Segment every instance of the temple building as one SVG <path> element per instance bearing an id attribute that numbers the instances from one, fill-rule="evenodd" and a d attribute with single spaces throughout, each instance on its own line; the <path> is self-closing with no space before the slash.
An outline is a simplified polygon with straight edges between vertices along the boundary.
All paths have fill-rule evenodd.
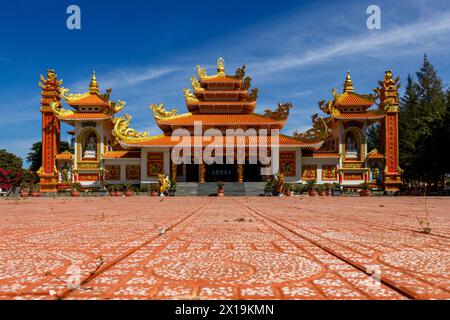
<path id="1" fill-rule="evenodd" d="M 125 105 L 123 101 L 110 101 L 111 89 L 101 92 L 94 72 L 87 93 L 72 94 L 63 86 L 53 70 L 49 70 L 46 78 L 41 76 L 42 99 L 41 104 L 42 121 L 43 165 L 39 171 L 41 190 L 45 192 L 55 192 L 63 183 L 78 182 L 87 188 L 99 188 L 106 185 L 127 183 L 137 185 L 156 183 L 159 173 L 170 177 L 181 183 L 202 183 L 219 181 L 240 183 L 265 181 L 268 176 L 263 174 L 266 164 L 249 160 L 260 151 L 261 141 L 270 146 L 265 156 L 272 156 L 275 149 L 277 154 L 278 173 L 282 173 L 286 182 L 299 183 L 314 180 L 318 183 L 339 183 L 343 186 L 357 187 L 364 183 L 368 183 L 381 189 L 396 190 L 401 183 L 398 162 L 398 79 L 393 79 L 391 71 L 387 71 L 373 94 L 359 94 L 354 91 L 350 73 L 346 76 L 342 93 L 332 90 L 333 100 L 319 102 L 319 107 L 324 115 L 320 118 L 316 113 L 312 118 L 312 128 L 305 133 L 270 135 L 284 127 L 292 107 L 291 103 L 281 103 L 273 110 L 267 109 L 261 115 L 255 112 L 258 94 L 258 88 L 251 88 L 252 79 L 246 75 L 245 65 L 237 69 L 233 75 L 226 74 L 224 59 L 218 58 L 216 74 L 208 75 L 205 68 L 197 66 L 197 75 L 191 78 L 191 89 L 183 89 L 188 113 L 179 113 L 176 109 L 166 110 L 163 104 L 150 104 L 150 110 L 162 134 L 153 136 L 130 128 L 131 117 L 127 114 L 119 116 Z M 224 160 L 211 163 L 203 160 L 201 153 L 207 151 L 209 146 L 220 141 L 227 145 L 231 142 L 225 134 L 230 130 L 236 132 L 256 132 L 256 135 L 232 137 L 233 156 L 213 150 L 212 155 L 217 159 Z M 73 127 L 74 153 L 60 153 L 59 148 L 61 120 Z M 381 150 L 367 150 L 367 128 L 376 123 L 381 123 Z M 172 159 L 176 150 L 185 161 L 178 164 Z M 267 132 L 268 136 L 262 139 L 261 132 Z M 207 132 L 217 132 L 211 137 Z M 64 101 L 70 108 L 63 108 Z M 238 161 L 239 153 L 244 160 Z M 180 144 L 185 148 L 179 152 Z"/>

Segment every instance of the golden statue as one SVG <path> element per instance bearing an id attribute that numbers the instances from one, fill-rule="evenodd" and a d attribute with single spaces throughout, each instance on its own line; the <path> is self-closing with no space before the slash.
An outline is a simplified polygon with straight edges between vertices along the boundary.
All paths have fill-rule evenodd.
<path id="1" fill-rule="evenodd" d="M 169 183 L 169 178 L 164 176 L 164 174 L 160 173 L 159 173 L 157 177 L 158 179 L 158 190 L 160 195 L 163 195 L 166 191 L 168 189 Z"/>
<path id="2" fill-rule="evenodd" d="M 279 194 L 283 194 L 284 192 L 284 174 L 280 171 L 276 176 L 276 182 L 275 191 L 279 193 Z"/>
<path id="3" fill-rule="evenodd" d="M 225 75 L 225 62 L 223 58 L 221 56 L 219 59 L 218 57 L 217 64 L 217 74 L 223 76 Z"/>

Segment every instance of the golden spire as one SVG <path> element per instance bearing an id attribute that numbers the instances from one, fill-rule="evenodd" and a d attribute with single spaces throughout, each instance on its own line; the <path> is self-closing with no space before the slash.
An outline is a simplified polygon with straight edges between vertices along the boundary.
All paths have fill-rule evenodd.
<path id="1" fill-rule="evenodd" d="M 354 90 L 353 85 L 350 74 L 350 72 L 348 69 L 346 79 L 344 85 L 344 89 L 343 91 L 344 93 L 349 92 L 353 92 Z"/>
<path id="2" fill-rule="evenodd" d="M 219 59 L 218 57 L 217 64 L 217 75 L 224 76 L 225 74 L 225 63 L 223 58 L 221 56 Z"/>
<path id="3" fill-rule="evenodd" d="M 99 94 L 100 93 L 95 71 L 94 70 L 89 86 L 89 91 L 91 94 L 95 93 Z"/>

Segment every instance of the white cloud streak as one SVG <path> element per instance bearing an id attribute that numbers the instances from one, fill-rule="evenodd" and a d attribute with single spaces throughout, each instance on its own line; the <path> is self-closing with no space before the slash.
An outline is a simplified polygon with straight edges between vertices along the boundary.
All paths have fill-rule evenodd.
<path id="1" fill-rule="evenodd" d="M 446 12 L 425 21 L 396 27 L 388 30 L 372 31 L 368 34 L 351 37 L 337 40 L 333 43 L 308 51 L 304 54 L 300 54 L 302 48 L 293 48 L 294 54 L 274 57 L 251 65 L 252 69 L 256 69 L 258 74 L 266 74 L 288 69 L 297 68 L 307 65 L 323 62 L 335 58 L 357 54 L 371 54 L 377 50 L 381 53 L 387 53 L 395 48 L 411 44 L 420 44 L 425 41 L 432 41 L 434 37 L 450 34 L 450 12 Z M 440 45 L 448 45 L 448 43 L 443 43 Z"/>

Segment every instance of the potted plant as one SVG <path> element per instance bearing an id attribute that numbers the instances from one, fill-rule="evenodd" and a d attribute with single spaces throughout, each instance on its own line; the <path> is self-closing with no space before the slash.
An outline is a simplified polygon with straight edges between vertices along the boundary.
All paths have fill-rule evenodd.
<path id="1" fill-rule="evenodd" d="M 370 187 L 368 183 L 366 182 L 362 185 L 362 189 L 359 191 L 359 195 L 362 196 L 370 196 L 371 194 Z"/>
<path id="2" fill-rule="evenodd" d="M 30 193 L 30 188 L 29 184 L 25 183 L 24 182 L 21 186 L 20 196 L 23 197 L 29 197 Z"/>
<path id="3" fill-rule="evenodd" d="M 169 182 L 168 191 L 167 189 L 168 195 L 169 196 L 175 196 L 176 188 L 176 179 L 170 179 Z"/>
<path id="4" fill-rule="evenodd" d="M 288 183 L 285 183 L 284 186 L 284 192 L 285 196 L 292 196 L 293 194 L 293 190 L 292 192 L 293 188 L 292 185 Z"/>
<path id="5" fill-rule="evenodd" d="M 74 197 L 79 197 L 80 195 L 80 190 L 82 189 L 82 185 L 79 183 L 72 183 L 71 186 L 71 196 Z"/>
<path id="6" fill-rule="evenodd" d="M 107 187 L 109 195 L 111 196 L 115 196 L 115 185 L 110 185 Z"/>
<path id="7" fill-rule="evenodd" d="M 150 195 L 154 197 L 157 197 L 158 196 L 157 185 L 153 184 L 152 185 L 151 184 L 149 188 L 150 190 Z"/>
<path id="8" fill-rule="evenodd" d="M 326 192 L 323 185 L 319 184 L 317 186 L 317 191 L 320 197 L 321 196 L 326 196 Z"/>
<path id="9" fill-rule="evenodd" d="M 325 185 L 324 183 L 324 187 L 326 195 L 326 196 L 330 196 L 332 194 L 330 184 L 326 183 Z"/>
<path id="10" fill-rule="evenodd" d="M 115 191 L 114 193 L 116 197 L 122 196 L 123 194 L 122 189 L 123 191 L 123 185 L 116 185 L 115 187 Z"/>
<path id="11" fill-rule="evenodd" d="M 307 187 L 309 196 L 317 196 L 316 185 L 316 180 L 308 180 L 307 183 Z"/>
<path id="12" fill-rule="evenodd" d="M 130 197 L 133 196 L 133 187 L 129 184 L 125 184 L 124 187 L 124 194 L 126 197 Z"/>
<path id="13" fill-rule="evenodd" d="M 223 197 L 224 195 L 224 183 L 222 181 L 218 181 L 217 184 L 218 188 L 217 195 L 219 197 Z"/>
<path id="14" fill-rule="evenodd" d="M 340 196 L 341 192 L 341 188 L 339 183 L 333 183 L 332 195 L 335 196 Z"/>
<path id="15" fill-rule="evenodd" d="M 36 184 L 31 187 L 31 196 L 34 197 L 39 197 L 41 196 L 40 189 L 39 185 Z"/>

